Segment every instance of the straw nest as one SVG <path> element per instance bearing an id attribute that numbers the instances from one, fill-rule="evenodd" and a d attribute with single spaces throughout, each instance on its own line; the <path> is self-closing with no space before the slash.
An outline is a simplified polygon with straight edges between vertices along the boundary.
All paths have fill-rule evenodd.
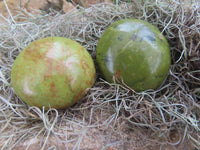
<path id="1" fill-rule="evenodd" d="M 32 144 L 38 140 L 38 149 L 138 149 L 163 148 L 170 146 L 174 148 L 197 149 L 200 147 L 200 11 L 199 2 L 193 1 L 187 2 L 172 0 L 168 1 L 156 0 L 132 1 L 116 1 L 116 4 L 97 4 L 86 9 L 79 7 L 69 13 L 65 14 L 53 11 L 49 14 L 33 16 L 25 11 L 20 13 L 16 16 L 10 16 L 4 24 L 0 24 L 0 134 L 0 147 L 3 149 L 16 149 L 21 144 L 20 148 L 24 148 L 31 149 Z M 117 20 L 126 18 L 136 18 L 147 21 L 158 27 L 167 39 L 170 45 L 172 60 L 172 64 L 167 78 L 161 87 L 156 90 L 150 90 L 138 93 L 123 86 L 109 83 L 102 79 L 97 67 L 97 78 L 95 83 L 83 100 L 72 107 L 65 110 L 58 110 L 51 108 L 47 111 L 41 110 L 35 107 L 30 107 L 25 104 L 17 97 L 12 88 L 10 81 L 10 75 L 12 64 L 17 56 L 28 44 L 37 39 L 52 36 L 58 36 L 70 38 L 75 40 L 85 47 L 90 53 L 95 61 L 95 52 L 97 43 L 103 32 L 110 24 Z M 15 21 L 19 17 L 21 21 Z M 178 147 L 182 144 L 182 148 Z"/>

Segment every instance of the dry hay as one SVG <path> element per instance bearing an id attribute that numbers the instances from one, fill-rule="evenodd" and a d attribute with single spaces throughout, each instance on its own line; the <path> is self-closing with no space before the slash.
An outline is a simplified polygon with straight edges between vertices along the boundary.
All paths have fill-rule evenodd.
<path id="1" fill-rule="evenodd" d="M 98 4 L 86 9 L 79 7 L 80 9 L 63 15 L 58 12 L 51 12 L 55 15 L 33 16 L 25 11 L 16 16 L 10 15 L 5 24 L 0 24 L 0 122 L 0 147 L 3 149 L 22 149 L 22 147 L 30 149 L 33 143 L 37 143 L 38 148 L 34 147 L 34 149 L 120 149 L 156 149 L 156 146 L 161 149 L 167 145 L 179 149 L 195 149 L 200 148 L 200 42 L 200 6 L 198 1 L 185 2 L 173 0 L 168 1 L 156 0 L 158 1 L 149 0 L 142 2 L 134 1 L 116 1 L 116 5 L 108 4 Z M 24 48 L 31 42 L 37 39 L 50 36 L 56 36 L 67 37 L 75 40 L 85 47 L 91 54 L 95 61 L 95 52 L 97 43 L 103 32 L 112 22 L 124 18 L 136 18 L 148 21 L 158 27 L 168 40 L 171 48 L 172 64 L 168 77 L 161 87 L 156 90 L 150 90 L 138 93 L 126 87 L 116 84 L 110 84 L 103 80 L 97 68 L 97 78 L 95 84 L 81 102 L 65 110 L 56 110 L 51 108 L 47 111 L 41 110 L 35 107 L 27 107 L 15 94 L 10 83 L 10 71 L 15 58 L 20 52 Z M 14 21 L 20 17 L 26 21 L 20 22 Z M 53 143 L 51 137 L 55 138 Z M 177 146 L 183 144 L 182 148 Z M 27 139 L 32 140 L 26 143 Z"/>

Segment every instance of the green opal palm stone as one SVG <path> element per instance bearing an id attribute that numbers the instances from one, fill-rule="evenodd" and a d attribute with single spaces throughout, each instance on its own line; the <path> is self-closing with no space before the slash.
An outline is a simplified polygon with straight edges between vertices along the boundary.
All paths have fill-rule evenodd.
<path id="1" fill-rule="evenodd" d="M 166 39 L 156 27 L 147 22 L 141 20 L 133 19 L 125 19 L 116 22 L 109 26 L 105 31 L 101 37 L 97 45 L 97 62 L 101 72 L 102 72 L 103 76 L 107 81 L 112 82 L 115 80 L 121 83 L 124 83 L 136 91 L 140 92 L 149 89 L 155 89 L 159 87 L 165 79 L 169 71 L 171 63 L 170 51 L 168 43 Z"/>
<path id="2" fill-rule="evenodd" d="M 91 87 L 95 80 L 95 75 L 96 75 L 94 63 L 90 55 L 85 48 L 78 43 L 70 39 L 59 37 L 50 37 L 42 39 L 33 42 L 29 45 L 19 54 L 14 63 L 12 68 L 11 77 L 11 81 L 14 89 L 17 95 L 25 102 L 31 106 L 36 106 L 42 108 L 44 105 L 46 110 L 49 106 L 53 108 L 60 109 L 66 108 L 74 104 L 82 98 L 86 93 L 86 89 Z"/>

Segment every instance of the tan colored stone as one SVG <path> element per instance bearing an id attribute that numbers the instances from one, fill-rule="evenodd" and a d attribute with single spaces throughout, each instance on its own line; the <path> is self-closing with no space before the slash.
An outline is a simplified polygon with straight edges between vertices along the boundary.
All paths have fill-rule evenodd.
<path id="1" fill-rule="evenodd" d="M 20 12 L 20 8 L 19 1 L 17 0 L 16 1 L 10 0 L 6 0 L 6 3 L 9 10 L 11 14 L 11 15 L 15 16 L 18 12 L 19 10 Z M 8 11 L 3 1 L 1 1 L 0 4 L 0 15 L 5 16 L 3 17 L 8 17 L 9 15 Z"/>
<path id="2" fill-rule="evenodd" d="M 81 6 L 86 8 L 91 7 L 91 5 L 97 4 L 100 3 L 113 3 L 112 0 L 74 0 L 75 3 L 80 5 Z"/>
<path id="3" fill-rule="evenodd" d="M 43 6 L 47 5 L 47 4 L 46 0 L 21 0 L 21 3 L 20 0 L 6 0 L 6 6 L 5 4 L 2 0 L 0 3 L 0 15 L 5 16 L 3 17 L 7 18 L 12 16 L 13 17 L 17 15 L 21 12 L 25 10 L 30 13 L 34 15 L 35 14 L 40 14 L 40 10 L 41 6 Z M 3 20 L 0 16 L 0 21 L 2 22 L 6 20 Z M 8 10 L 10 11 L 10 16 L 8 11 Z M 7 9 L 6 7 L 7 4 Z"/>
<path id="4" fill-rule="evenodd" d="M 62 8 L 64 13 L 71 12 L 69 11 L 75 10 L 75 6 L 71 3 L 64 0 L 63 4 L 63 8 Z"/>
<path id="5" fill-rule="evenodd" d="M 42 11 L 48 13 L 49 13 L 49 9 L 53 9 L 57 11 L 59 11 L 63 10 L 64 13 L 68 12 L 72 9 L 74 9 L 74 7 L 71 3 L 67 2 L 64 0 L 6 0 L 6 3 L 12 17 L 16 16 L 17 15 L 24 10 L 25 10 L 29 13 L 34 14 L 32 15 L 42 14 Z M 9 15 L 8 11 L 3 1 L 0 1 L 0 18 L 0 22 L 5 22 L 5 21 L 2 16 L 3 16 L 8 19 Z"/>

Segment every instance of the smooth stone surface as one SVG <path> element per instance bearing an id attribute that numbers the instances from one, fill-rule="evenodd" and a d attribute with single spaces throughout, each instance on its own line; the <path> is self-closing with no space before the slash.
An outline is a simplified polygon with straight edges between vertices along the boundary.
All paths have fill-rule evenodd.
<path id="1" fill-rule="evenodd" d="M 33 42 L 29 45 L 19 54 L 14 63 L 12 68 L 11 77 L 11 81 L 14 89 L 17 95 L 26 103 L 31 106 L 36 106 L 40 108 L 44 106 L 46 110 L 50 107 L 58 109 L 66 108 L 74 104 L 82 98 L 86 93 L 86 89 L 91 87 L 95 80 L 95 75 L 96 75 L 94 63 L 90 55 L 87 50 L 78 43 L 70 39 L 59 37 L 49 37 L 47 38 L 41 39 Z"/>
<path id="2" fill-rule="evenodd" d="M 159 87 L 165 79 L 168 73 L 171 64 L 171 60 L 170 51 L 168 43 L 166 39 L 156 27 L 147 22 L 141 20 L 133 19 L 123 19 L 125 20 L 120 20 L 114 23 L 106 29 L 99 41 L 97 47 L 97 62 L 101 72 L 102 72 L 103 76 L 107 81 L 112 82 L 115 80 L 120 83 L 124 83 L 136 91 L 143 91 L 149 89 L 155 89 Z"/>

